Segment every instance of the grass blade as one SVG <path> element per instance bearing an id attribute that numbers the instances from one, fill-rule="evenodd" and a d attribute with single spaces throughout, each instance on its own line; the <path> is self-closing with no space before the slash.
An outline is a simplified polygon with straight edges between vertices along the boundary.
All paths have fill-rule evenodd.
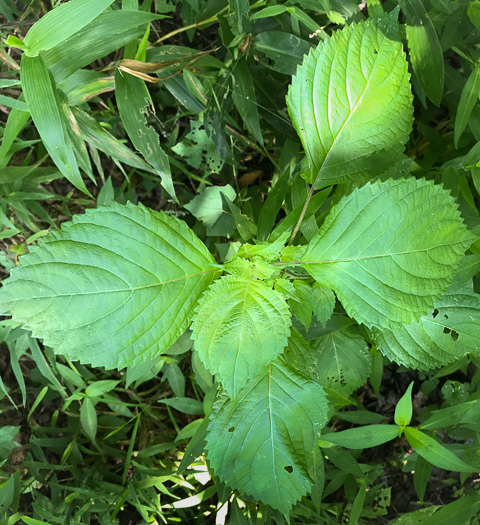
<path id="1" fill-rule="evenodd" d="M 76 187 L 88 195 L 90 195 L 81 177 L 72 147 L 65 134 L 58 99 L 58 93 L 42 57 L 32 57 L 24 55 L 21 61 L 21 81 L 24 94 L 37 130 L 45 146 L 53 161 L 65 177 Z"/>
<path id="2" fill-rule="evenodd" d="M 72 0 L 67 3 L 60 5 L 51 11 L 36 23 L 28 32 L 24 40 L 24 44 L 28 47 L 25 51 L 30 57 L 37 56 L 40 51 L 50 49 L 63 42 L 69 37 L 83 28 L 98 16 L 108 7 L 113 3 L 113 0 Z"/>

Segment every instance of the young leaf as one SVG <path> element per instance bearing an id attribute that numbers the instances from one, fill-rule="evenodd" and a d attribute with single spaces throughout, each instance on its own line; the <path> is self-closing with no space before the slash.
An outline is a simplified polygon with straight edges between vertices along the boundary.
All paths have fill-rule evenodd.
<path id="1" fill-rule="evenodd" d="M 301 139 L 312 171 L 311 184 L 318 177 L 317 186 L 322 187 L 335 183 L 361 179 L 369 175 L 382 172 L 403 150 L 412 126 L 413 110 L 407 64 L 398 35 L 398 23 L 388 17 L 352 25 L 334 33 L 307 56 L 292 81 L 288 95 L 288 109 L 295 128 Z"/>
<path id="2" fill-rule="evenodd" d="M 217 375 L 226 391 L 232 396 L 236 396 L 248 379 L 252 379 L 281 353 L 287 344 L 291 326 L 290 312 L 282 295 L 260 280 L 245 280 L 232 275 L 222 278 L 213 284 L 200 300 L 192 328 L 195 347 L 208 370 Z"/>
<path id="3" fill-rule="evenodd" d="M 394 418 L 395 423 L 400 426 L 405 426 L 410 424 L 412 417 L 412 389 L 415 382 L 412 381 L 404 394 L 397 404 L 395 411 Z"/>
<path id="4" fill-rule="evenodd" d="M 362 449 L 379 446 L 398 437 L 399 429 L 398 425 L 369 425 L 367 426 L 344 430 L 344 431 L 326 434 L 321 437 L 321 442 L 326 442 L 351 449 Z"/>
<path id="5" fill-rule="evenodd" d="M 318 381 L 318 353 L 311 348 L 310 342 L 305 339 L 293 326 L 291 330 L 291 335 L 288 341 L 288 344 L 285 350 L 285 360 L 292 366 L 299 370 L 301 373 L 315 381 Z"/>
<path id="6" fill-rule="evenodd" d="M 426 370 L 443 366 L 459 359 L 467 353 L 480 354 L 480 297 L 472 291 L 463 289 L 457 292 L 451 286 L 441 300 L 435 302 L 433 311 L 421 317 L 420 321 L 408 324 L 399 325 L 392 330 L 386 329 L 378 330 L 374 328 L 372 334 L 378 347 L 389 359 L 409 367 L 421 370 Z"/>
<path id="7" fill-rule="evenodd" d="M 406 26 L 407 38 L 410 54 L 410 58 L 415 75 L 428 98 L 438 106 L 442 98 L 444 82 L 444 61 L 441 46 L 434 26 L 428 15 L 422 2 L 415 0 L 399 0 L 400 7 L 405 14 L 407 23 Z"/>
<path id="8" fill-rule="evenodd" d="M 314 341 L 314 348 L 317 352 L 318 382 L 324 386 L 334 390 L 343 395 L 349 395 L 367 380 L 370 370 L 370 357 L 367 345 L 362 337 L 355 331 L 350 329 L 333 332 Z"/>
<path id="9" fill-rule="evenodd" d="M 91 195 L 86 188 L 79 171 L 72 146 L 66 135 L 59 105 L 59 99 L 56 87 L 41 56 L 33 57 L 23 55 L 20 69 L 22 88 L 33 120 L 45 147 L 62 174 L 75 186 L 88 195 Z"/>
<path id="10" fill-rule="evenodd" d="M 431 474 L 432 470 L 432 465 L 421 456 L 419 455 L 416 460 L 415 464 L 414 479 L 414 486 L 420 501 L 423 502 L 424 497 L 427 484 Z"/>
<path id="11" fill-rule="evenodd" d="M 327 421 L 327 403 L 323 389 L 278 359 L 266 368 L 265 372 L 248 382 L 233 400 L 224 395 L 216 402 L 211 415 L 207 438 L 207 456 L 214 471 L 227 485 L 287 514 L 293 504 L 310 490 L 312 482 L 309 473 L 309 463 L 321 429 Z"/>
<path id="12" fill-rule="evenodd" d="M 405 427 L 405 436 L 414 450 L 427 461 L 440 468 L 447 470 L 459 472 L 474 472 L 477 470 L 463 461 L 433 438 L 413 427 Z"/>
<path id="13" fill-rule="evenodd" d="M 472 111 L 480 95 L 480 67 L 475 67 L 466 82 L 462 90 L 456 113 L 454 132 L 454 139 L 455 147 L 458 148 L 458 142 L 465 129 L 468 124 Z"/>
<path id="14" fill-rule="evenodd" d="M 97 415 L 94 404 L 90 398 L 84 398 L 80 410 L 80 419 L 83 429 L 88 437 L 93 441 L 95 441 L 97 430 L 98 423 L 97 420 Z"/>
<path id="15" fill-rule="evenodd" d="M 397 323 L 408 323 L 416 321 L 432 307 L 434 301 L 447 287 L 455 272 L 456 265 L 475 238 L 465 227 L 453 199 L 447 191 L 429 181 L 409 178 L 370 183 L 344 197 L 331 210 L 318 233 L 309 244 L 302 260 L 310 274 L 322 285 L 333 289 L 349 315 L 367 326 L 390 327 L 394 329 Z"/>
<path id="16" fill-rule="evenodd" d="M 199 297 L 211 282 L 215 274 L 212 265 L 215 261 L 206 248 L 184 223 L 171 216 L 128 203 L 125 207 L 118 204 L 89 211 L 84 215 L 77 215 L 59 231 L 54 231 L 43 237 L 30 253 L 22 257 L 20 266 L 14 269 L 0 292 L 2 312 L 9 312 L 37 337 L 41 338 L 57 352 L 79 361 L 108 368 L 133 366 L 153 358 L 171 345 L 187 328 L 192 311 Z"/>
<path id="17" fill-rule="evenodd" d="M 162 185 L 171 196 L 176 200 L 168 157 L 159 144 L 159 137 L 155 130 L 146 122 L 146 116 L 150 110 L 154 114 L 154 106 L 144 81 L 131 75 L 115 70 L 115 86 L 116 98 L 120 116 L 130 139 L 137 150 L 141 152 L 146 161 L 150 163 L 160 177 Z"/>
<path id="18" fill-rule="evenodd" d="M 29 56 L 36 56 L 41 51 L 50 49 L 61 43 L 74 33 L 86 26 L 112 4 L 114 0 L 71 0 L 67 3 L 61 4 L 54 9 L 50 11 L 35 24 L 28 32 L 24 39 L 24 43 L 27 47 L 26 52 Z"/>

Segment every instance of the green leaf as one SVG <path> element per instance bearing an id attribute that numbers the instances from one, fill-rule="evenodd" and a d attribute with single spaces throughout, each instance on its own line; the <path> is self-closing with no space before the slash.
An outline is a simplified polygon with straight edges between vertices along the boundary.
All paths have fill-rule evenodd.
<path id="1" fill-rule="evenodd" d="M 314 349 L 317 353 L 318 380 L 321 385 L 329 388 L 343 395 L 349 395 L 357 388 L 364 384 L 370 373 L 370 356 L 367 345 L 362 337 L 352 329 L 339 330 L 312 341 Z"/>
<path id="2" fill-rule="evenodd" d="M 406 30 L 411 62 L 415 75 L 428 98 L 436 105 L 440 105 L 443 93 L 444 79 L 444 61 L 441 46 L 434 26 L 424 7 L 422 2 L 418 0 L 399 0 L 399 4 L 406 17 Z"/>
<path id="3" fill-rule="evenodd" d="M 292 326 L 291 335 L 288 341 L 288 344 L 285 350 L 285 360 L 292 366 L 293 366 L 306 376 L 316 381 L 318 380 L 318 356 L 317 352 L 313 350 L 309 342 Z"/>
<path id="4" fill-rule="evenodd" d="M 463 496 L 437 510 L 434 515 L 422 520 L 422 525 L 450 525 L 452 522 L 465 524 L 470 523 L 471 518 L 475 518 L 480 510 L 480 498 L 479 493 Z"/>
<path id="5" fill-rule="evenodd" d="M 475 238 L 465 227 L 453 199 L 447 191 L 429 181 L 410 178 L 370 183 L 344 197 L 331 210 L 318 233 L 309 244 L 306 252 L 302 258 L 307 270 L 321 285 L 333 289 L 349 315 L 369 327 L 375 326 L 396 328 L 399 323 L 410 323 L 416 321 L 432 307 L 435 300 L 447 287 L 455 272 L 456 265 Z"/>
<path id="6" fill-rule="evenodd" d="M 171 216 L 129 203 L 125 206 L 117 204 L 89 211 L 84 215 L 77 215 L 59 231 L 52 231 L 25 255 L 0 292 L 2 312 L 7 311 L 57 352 L 76 360 L 108 368 L 133 366 L 154 358 L 169 347 L 187 328 L 195 303 L 214 277 L 213 258 L 202 243 L 184 223 Z"/>
<path id="7" fill-rule="evenodd" d="M 404 432 L 409 443 L 415 451 L 427 461 L 438 467 L 446 470 L 462 472 L 475 472 L 476 469 L 467 464 L 433 438 L 413 427 L 406 427 Z"/>
<path id="8" fill-rule="evenodd" d="M 309 463 L 321 429 L 327 421 L 327 405 L 325 395 L 321 387 L 285 364 L 281 360 L 277 360 L 255 379 L 248 382 L 233 401 L 223 394 L 215 404 L 210 421 L 207 438 L 207 457 L 216 474 L 229 486 L 286 514 L 291 509 L 292 505 L 310 490 L 313 481 L 309 474 Z"/>
<path id="9" fill-rule="evenodd" d="M 73 34 L 65 41 L 46 52 L 42 52 L 42 56 L 57 82 L 60 83 L 81 68 L 115 51 L 130 42 L 134 41 L 144 33 L 146 25 L 152 21 L 164 17 L 141 11 L 120 11 L 108 11 L 102 14 L 77 33 Z"/>
<path id="10" fill-rule="evenodd" d="M 163 403 L 170 406 L 175 409 L 183 413 L 194 415 L 203 415 L 203 403 L 198 400 L 186 397 L 177 397 L 175 398 L 162 399 L 158 400 L 159 403 Z"/>
<path id="11" fill-rule="evenodd" d="M 80 420 L 84 431 L 87 436 L 93 441 L 95 441 L 97 430 L 98 423 L 97 418 L 95 407 L 90 398 L 85 398 L 82 403 L 80 410 Z"/>
<path id="12" fill-rule="evenodd" d="M 423 502 L 424 497 L 427 484 L 431 474 L 432 470 L 432 465 L 421 456 L 419 455 L 415 461 L 414 480 L 414 486 L 420 501 Z"/>
<path id="13" fill-rule="evenodd" d="M 458 360 L 467 353 L 480 354 L 480 296 L 467 289 L 463 289 L 457 292 L 451 287 L 440 301 L 435 301 L 433 311 L 421 317 L 420 321 L 403 325 L 399 325 L 392 330 L 386 329 L 379 330 L 373 329 L 372 334 L 379 349 L 390 359 L 411 368 L 426 370 L 440 367 Z"/>
<path id="14" fill-rule="evenodd" d="M 472 111 L 478 100 L 480 93 L 480 67 L 475 67 L 466 82 L 462 90 L 456 113 L 454 132 L 454 139 L 455 147 L 458 148 L 458 143 L 469 121 Z"/>
<path id="15" fill-rule="evenodd" d="M 398 35 L 398 23 L 387 17 L 352 25 L 334 33 L 308 54 L 292 81 L 288 95 L 288 110 L 296 130 L 302 141 L 311 169 L 310 184 L 318 178 L 317 186 L 322 187 L 335 183 L 361 179 L 374 173 L 382 173 L 403 150 L 412 126 L 413 110 L 407 64 Z"/>
<path id="16" fill-rule="evenodd" d="M 399 429 L 398 425 L 369 425 L 363 427 L 355 428 L 333 433 L 322 435 L 321 442 L 326 442 L 351 449 L 362 449 L 375 447 L 392 440 L 398 437 Z"/>
<path id="17" fill-rule="evenodd" d="M 400 426 L 405 426 L 410 424 L 412 417 L 412 389 L 415 382 L 412 381 L 404 394 L 397 404 L 395 411 L 394 418 L 395 423 Z"/>
<path id="18" fill-rule="evenodd" d="M 86 188 L 79 171 L 72 146 L 67 137 L 60 110 L 60 106 L 57 89 L 41 56 L 31 57 L 24 55 L 22 56 L 20 73 L 23 92 L 35 125 L 50 156 L 64 176 L 75 186 L 86 194 L 91 196 Z"/>
<path id="19" fill-rule="evenodd" d="M 115 86 L 116 98 L 120 116 L 128 135 L 136 149 L 141 152 L 146 161 L 150 163 L 160 177 L 162 185 L 171 196 L 176 200 L 168 157 L 159 144 L 159 137 L 155 130 L 146 122 L 146 116 L 150 112 L 155 113 L 153 102 L 144 81 L 131 75 L 115 70 Z"/>
<path id="20" fill-rule="evenodd" d="M 449 407 L 434 412 L 427 420 L 422 423 L 421 428 L 424 429 L 433 430 L 455 425 L 468 424 L 473 424 L 478 423 L 478 415 L 480 412 L 480 399 L 470 401 Z"/>
<path id="21" fill-rule="evenodd" d="M 184 206 L 195 217 L 203 222 L 206 227 L 206 232 L 208 236 L 226 236 L 231 234 L 235 228 L 235 222 L 231 214 L 224 209 L 222 194 L 229 200 L 233 202 L 236 198 L 236 192 L 229 184 L 222 186 L 206 187 L 203 192 L 192 199 L 189 203 Z"/>
<path id="22" fill-rule="evenodd" d="M 41 51 L 50 49 L 66 40 L 69 37 L 86 26 L 112 4 L 114 0 L 71 0 L 67 3 L 61 4 L 54 9 L 50 11 L 35 24 L 28 32 L 24 39 L 24 43 L 27 48 L 25 52 L 30 56 L 36 56 Z"/>
<path id="23" fill-rule="evenodd" d="M 323 287 L 317 283 L 314 283 L 312 287 L 313 303 L 313 313 L 322 326 L 325 327 L 327 322 L 332 316 L 335 305 L 335 296 L 332 290 Z"/>
<path id="24" fill-rule="evenodd" d="M 236 64 L 232 72 L 235 80 L 235 85 L 232 94 L 232 98 L 237 109 L 247 128 L 261 146 L 263 146 L 263 140 L 258 111 L 255 92 L 252 77 L 247 63 L 245 59 L 239 59 Z"/>
<path id="25" fill-rule="evenodd" d="M 0 460 L 2 461 L 7 458 L 14 448 L 16 448 L 19 444 L 15 439 L 20 430 L 20 426 L 7 426 L 5 425 L 0 428 Z"/>
<path id="26" fill-rule="evenodd" d="M 198 305 L 192 328 L 195 347 L 208 370 L 217 375 L 223 386 L 230 395 L 235 396 L 244 386 L 246 381 L 253 378 L 259 373 L 281 353 L 287 344 L 291 326 L 290 312 L 282 294 L 274 290 L 265 282 L 258 280 L 245 280 L 232 275 L 217 280 L 202 297 Z"/>

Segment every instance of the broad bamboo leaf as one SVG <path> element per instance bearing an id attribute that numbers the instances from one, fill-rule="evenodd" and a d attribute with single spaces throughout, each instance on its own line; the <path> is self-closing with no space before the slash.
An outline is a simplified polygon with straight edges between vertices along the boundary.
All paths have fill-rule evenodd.
<path id="1" fill-rule="evenodd" d="M 59 96 L 55 85 L 41 56 L 32 57 L 23 54 L 21 62 L 21 80 L 23 92 L 33 120 L 40 136 L 50 156 L 64 176 L 75 186 L 86 194 L 90 195 L 80 174 L 74 152 L 65 130 L 60 108 Z"/>
<path id="2" fill-rule="evenodd" d="M 350 316 L 370 327 L 374 326 L 395 328 L 400 323 L 409 323 L 417 321 L 433 307 L 433 303 L 447 287 L 455 272 L 456 265 L 475 238 L 465 227 L 453 199 L 447 191 L 429 181 L 409 178 L 370 183 L 344 197 L 332 209 L 318 233 L 308 246 L 302 260 L 310 274 L 322 285 L 333 289 Z"/>
<path id="3" fill-rule="evenodd" d="M 170 196 L 176 199 L 168 157 L 159 144 L 159 137 L 155 130 L 146 122 L 146 116 L 149 112 L 154 113 L 154 106 L 144 81 L 131 75 L 122 73 L 117 69 L 115 73 L 115 86 L 116 98 L 120 116 L 130 139 L 135 147 L 154 168 L 161 179 L 161 183 Z"/>
<path id="4" fill-rule="evenodd" d="M 410 58 L 415 75 L 428 98 L 438 106 L 442 98 L 444 82 L 444 61 L 441 46 L 434 26 L 427 13 L 421 0 L 399 0 L 400 6 L 406 17 L 406 29 Z"/>
<path id="5" fill-rule="evenodd" d="M 20 266 L 14 269 L 0 292 L 0 302 L 3 313 L 9 313 L 57 352 L 79 361 L 108 368 L 134 366 L 153 358 L 170 346 L 187 327 L 195 304 L 214 277 L 213 258 L 206 248 L 184 223 L 171 216 L 129 203 L 125 206 L 119 204 L 87 211 L 84 215 L 76 215 L 72 222 L 65 223 L 60 231 L 53 231 L 39 241 L 29 254 L 22 257 Z"/>
<path id="6" fill-rule="evenodd" d="M 460 292 L 453 292 L 449 290 L 441 299 L 435 302 L 433 311 L 421 317 L 420 321 L 408 324 L 400 325 L 392 329 L 373 330 L 374 339 L 379 349 L 390 359 L 398 363 L 414 369 L 426 370 L 443 366 L 459 359 L 468 353 L 480 355 L 480 296 L 472 291 L 464 290 Z"/>
<path id="7" fill-rule="evenodd" d="M 110 11 L 103 13 L 90 23 L 78 33 L 73 34 L 65 41 L 41 54 L 54 77 L 58 84 L 79 69 L 109 54 L 141 36 L 144 32 L 147 24 L 165 16 L 139 11 L 125 11 Z"/>
<path id="8" fill-rule="evenodd" d="M 210 419 L 207 438 L 207 457 L 216 474 L 229 486 L 269 505 L 285 514 L 291 509 L 292 505 L 310 490 L 313 482 L 309 474 L 309 465 L 320 431 L 327 422 L 327 405 L 325 395 L 321 387 L 278 359 L 255 379 L 248 382 L 234 400 L 229 399 L 224 393 L 215 404 Z"/>
<path id="9" fill-rule="evenodd" d="M 316 352 L 318 381 L 321 385 L 346 396 L 350 395 L 354 390 L 364 384 L 370 374 L 370 356 L 366 342 L 357 332 L 349 328 L 344 330 L 336 331 L 312 341 L 312 345 Z"/>
<path id="10" fill-rule="evenodd" d="M 71 0 L 67 3 L 61 4 L 49 12 L 36 23 L 28 32 L 24 39 L 24 43 L 27 48 L 25 51 L 29 56 L 36 56 L 41 51 L 50 49 L 63 42 L 73 34 L 78 32 L 86 26 L 112 4 L 114 0 Z"/>
<path id="11" fill-rule="evenodd" d="M 465 129 L 468 124 L 472 111 L 480 95 L 480 67 L 475 67 L 466 82 L 462 90 L 456 114 L 454 132 L 454 138 L 455 146 L 457 149 L 459 140 Z"/>
<path id="12" fill-rule="evenodd" d="M 398 35 L 398 23 L 389 17 L 355 24 L 335 33 L 310 52 L 292 80 L 288 95 L 288 109 L 295 128 L 301 139 L 311 168 L 310 184 L 318 177 L 317 186 L 322 187 L 335 183 L 361 179 L 383 171 L 397 158 L 408 138 L 412 125 L 413 109 L 407 64 Z"/>
<path id="13" fill-rule="evenodd" d="M 194 320 L 192 337 L 195 341 L 195 347 L 207 369 L 216 375 L 229 395 L 234 396 L 244 387 L 247 380 L 253 378 L 278 356 L 280 355 L 287 344 L 291 326 L 290 312 L 282 294 L 272 289 L 266 282 L 259 280 L 248 280 L 232 275 L 222 278 L 213 284 L 200 300 Z"/>

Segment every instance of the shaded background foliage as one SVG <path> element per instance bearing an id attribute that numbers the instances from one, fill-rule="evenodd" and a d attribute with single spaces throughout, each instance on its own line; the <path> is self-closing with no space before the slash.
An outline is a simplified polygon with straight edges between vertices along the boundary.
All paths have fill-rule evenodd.
<path id="1" fill-rule="evenodd" d="M 304 204 L 308 191 L 301 145 L 287 113 L 285 99 L 292 75 L 309 49 L 341 26 L 389 12 L 399 5 L 405 45 L 408 39 L 415 109 L 414 128 L 407 145 L 405 162 L 395 172 L 429 178 L 451 190 L 471 231 L 478 231 L 480 109 L 478 102 L 479 85 L 480 2 L 451 0 L 364 2 L 341 0 L 270 2 L 241 0 L 117 1 L 112 4 L 116 19 L 97 21 L 42 55 L 53 76 L 66 137 L 88 194 L 76 188 L 67 168 L 59 169 L 48 154 L 52 131 L 33 126 L 19 83 L 20 51 L 5 44 L 9 33 L 23 38 L 31 26 L 59 2 L 1 0 L 1 72 L 0 221 L 2 225 L 0 260 L 3 277 L 38 238 L 76 213 L 105 203 L 133 201 L 180 217 L 192 227 L 219 261 L 227 261 L 243 242 L 255 238 L 266 240 L 275 224 Z M 3 349 L 0 355 L 2 427 L 0 431 L 0 523 L 143 523 L 285 523 L 284 517 L 263 506 L 236 496 L 208 472 L 197 433 L 210 409 L 214 382 L 194 352 L 188 333 L 155 361 L 119 372 L 92 369 L 56 355 L 5 318 L 0 325 Z M 291 523 L 420 523 L 420 519 L 440 521 L 436 505 L 464 523 L 478 523 L 478 476 L 447 472 L 430 466 L 401 439 L 368 450 L 325 449 L 326 481 L 322 496 L 320 489 L 294 507 Z M 479 398 L 478 358 L 466 358 L 431 373 L 416 373 L 389 362 L 370 344 L 365 372 L 361 378 L 347 376 L 356 392 L 333 389 L 331 426 L 337 430 L 393 419 L 395 404 L 414 379 L 414 419 L 424 422 L 437 408 L 453 408 L 437 431 L 438 437 L 479 467 L 479 416 L 458 421 L 458 414 Z M 299 242 L 310 241 L 332 205 L 355 186 L 345 184 L 315 200 L 300 231 Z M 464 271 L 477 293 L 480 245 L 475 242 Z M 326 334 L 316 311 L 308 336 L 313 340 Z M 346 327 L 342 309 L 337 303 L 331 333 Z M 142 79 L 146 81 L 152 102 L 146 104 Z M 405 514 L 426 507 L 421 516 Z M 120 10 L 139 11 L 121 18 Z M 33 91 L 42 112 L 42 96 Z M 156 133 L 164 155 L 155 147 Z M 312 313 L 296 311 L 299 319 Z M 270 238 L 281 235 L 282 225 Z"/>

